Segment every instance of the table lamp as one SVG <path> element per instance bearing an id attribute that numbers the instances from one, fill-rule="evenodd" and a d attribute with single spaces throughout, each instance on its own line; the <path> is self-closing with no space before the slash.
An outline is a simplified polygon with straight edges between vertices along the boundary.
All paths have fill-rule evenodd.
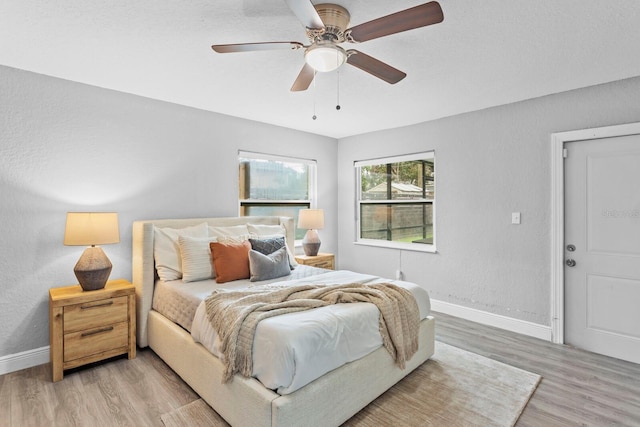
<path id="1" fill-rule="evenodd" d="M 77 246 L 89 246 L 83 253 L 74 268 L 75 276 L 84 291 L 103 289 L 106 284 L 112 269 L 112 264 L 99 245 L 119 243 L 119 230 L 117 213 L 107 212 L 67 212 L 64 240 L 64 245 Z"/>
<path id="2" fill-rule="evenodd" d="M 307 256 L 317 256 L 321 243 L 317 230 L 324 228 L 324 211 L 321 209 L 304 209 L 299 211 L 298 222 L 297 227 L 301 229 L 308 229 L 302 241 L 303 250 Z"/>

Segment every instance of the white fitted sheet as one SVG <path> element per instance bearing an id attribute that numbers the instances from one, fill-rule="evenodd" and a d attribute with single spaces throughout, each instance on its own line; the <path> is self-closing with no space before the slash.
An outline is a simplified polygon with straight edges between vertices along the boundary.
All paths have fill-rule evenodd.
<path id="1" fill-rule="evenodd" d="M 334 369 L 367 355 L 383 344 L 378 328 L 379 322 L 379 312 L 375 305 L 368 303 L 353 303 L 332 305 L 311 310 L 272 317 L 259 322 L 255 333 L 253 349 L 253 376 L 266 387 L 282 394 L 289 394 Z M 304 284 L 393 283 L 410 291 L 417 300 L 421 321 L 430 314 L 430 303 L 427 291 L 411 282 L 395 281 L 349 271 L 332 271 L 302 278 L 256 284 L 251 287 L 274 288 Z M 191 328 L 191 334 L 195 341 L 201 343 L 216 356 L 222 358 L 219 338 L 207 318 L 205 305 L 202 301 L 197 309 Z M 243 289 L 245 284 L 233 282 L 225 285 L 225 289 Z"/>

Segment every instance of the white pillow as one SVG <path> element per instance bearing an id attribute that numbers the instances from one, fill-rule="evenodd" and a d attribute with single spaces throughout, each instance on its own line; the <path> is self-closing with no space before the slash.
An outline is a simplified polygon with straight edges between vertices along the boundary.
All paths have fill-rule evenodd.
<path id="1" fill-rule="evenodd" d="M 282 225 L 274 225 L 254 224 L 248 223 L 247 228 L 252 238 L 281 237 L 285 237 L 285 243 L 287 250 L 290 266 L 293 270 L 298 264 L 295 260 L 293 249 L 289 247 L 287 243 L 286 234 L 286 228 Z"/>
<path id="2" fill-rule="evenodd" d="M 249 231 L 246 225 L 242 225 L 221 227 L 208 226 L 208 232 L 210 237 L 217 237 L 219 241 L 236 242 L 242 242 L 249 239 L 250 235 Z"/>
<path id="3" fill-rule="evenodd" d="M 274 225 L 254 224 L 248 223 L 247 226 L 248 231 L 250 234 L 254 234 L 258 236 L 275 235 L 279 235 L 286 236 L 286 228 L 282 225 Z"/>
<path id="4" fill-rule="evenodd" d="M 182 278 L 183 282 L 191 282 L 215 278 L 215 272 L 211 256 L 210 243 L 217 241 L 217 237 L 196 238 L 184 236 L 179 236 L 179 244 L 182 266 Z"/>
<path id="5" fill-rule="evenodd" d="M 154 227 L 154 255 L 157 272 L 160 279 L 167 281 L 180 279 L 182 276 L 182 272 L 180 251 L 178 242 L 179 236 L 196 237 L 204 238 L 208 236 L 208 225 L 204 222 L 198 225 L 179 229 Z"/>

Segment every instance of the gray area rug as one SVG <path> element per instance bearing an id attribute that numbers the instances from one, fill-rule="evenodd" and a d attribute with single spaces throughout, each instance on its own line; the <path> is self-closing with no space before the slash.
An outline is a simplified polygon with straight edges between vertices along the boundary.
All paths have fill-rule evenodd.
<path id="1" fill-rule="evenodd" d="M 541 380 L 540 376 L 437 341 L 434 356 L 346 422 L 343 426 L 379 426 L 383 425 L 408 426 L 513 426 Z M 166 427 L 201 426 L 229 426 L 224 420 L 203 401 L 200 399 L 161 416 Z"/>

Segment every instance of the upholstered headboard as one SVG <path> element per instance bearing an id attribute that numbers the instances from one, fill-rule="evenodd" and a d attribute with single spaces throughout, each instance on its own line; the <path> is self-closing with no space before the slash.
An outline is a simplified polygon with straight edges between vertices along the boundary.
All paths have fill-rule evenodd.
<path id="1" fill-rule="evenodd" d="M 250 223 L 254 224 L 277 225 L 284 225 L 286 232 L 286 239 L 288 247 L 292 250 L 294 249 L 295 233 L 293 218 L 287 217 L 237 217 L 151 220 L 135 221 L 133 225 L 132 258 L 132 273 L 133 283 L 136 289 L 137 333 L 137 344 L 141 347 L 148 346 L 147 335 L 147 318 L 152 304 L 153 292 L 156 276 L 154 257 L 154 227 L 182 228 L 197 225 L 205 222 L 212 226 L 232 226 Z"/>

